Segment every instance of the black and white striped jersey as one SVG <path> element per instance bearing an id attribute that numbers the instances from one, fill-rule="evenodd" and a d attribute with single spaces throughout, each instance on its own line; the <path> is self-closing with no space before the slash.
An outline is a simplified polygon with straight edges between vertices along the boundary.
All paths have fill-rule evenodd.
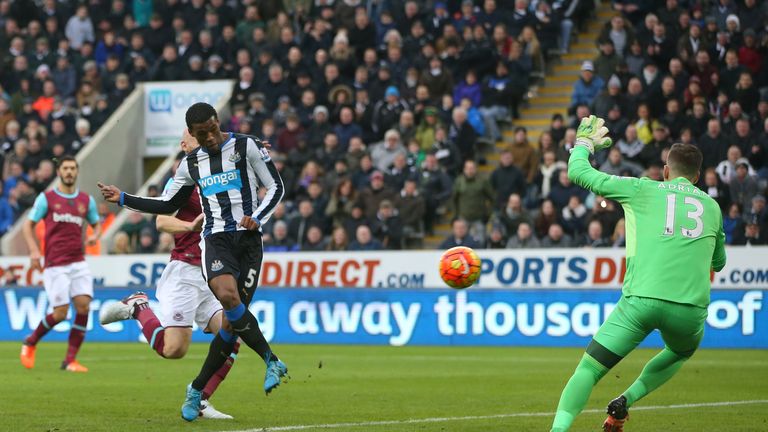
<path id="1" fill-rule="evenodd" d="M 185 204 L 196 184 L 198 188 L 204 215 L 203 238 L 214 233 L 245 230 L 238 225 L 243 216 L 249 216 L 258 221 L 261 227 L 268 220 L 283 196 L 284 188 L 278 171 L 271 159 L 268 150 L 262 146 L 260 140 L 252 136 L 230 133 L 229 139 L 222 144 L 218 153 L 209 153 L 202 146 L 185 157 L 180 163 L 175 176 L 161 197 L 154 198 L 142 197 L 121 193 L 119 204 L 130 209 L 147 213 L 164 214 L 173 213 Z M 265 187 L 266 193 L 261 201 L 258 197 L 259 187 Z"/>

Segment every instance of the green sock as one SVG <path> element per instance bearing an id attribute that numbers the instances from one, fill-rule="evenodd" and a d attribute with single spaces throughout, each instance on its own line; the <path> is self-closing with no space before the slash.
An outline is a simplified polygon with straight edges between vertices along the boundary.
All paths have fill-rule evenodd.
<path id="1" fill-rule="evenodd" d="M 568 431 L 576 416 L 582 411 L 588 400 L 593 388 L 599 381 L 609 370 L 588 354 L 585 353 L 577 366 L 575 371 L 562 392 L 551 431 L 554 432 L 564 432 Z"/>
<path id="2" fill-rule="evenodd" d="M 662 385 L 674 376 L 688 358 L 676 354 L 667 348 L 665 348 L 647 363 L 637 380 L 628 388 L 624 395 L 627 399 L 627 404 L 629 407 Z"/>

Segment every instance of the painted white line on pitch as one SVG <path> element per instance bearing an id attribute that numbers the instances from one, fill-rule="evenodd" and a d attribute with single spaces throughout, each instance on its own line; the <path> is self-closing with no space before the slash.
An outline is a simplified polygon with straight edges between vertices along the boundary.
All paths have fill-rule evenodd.
<path id="1" fill-rule="evenodd" d="M 520 413 L 451 417 L 439 417 L 415 419 L 359 422 L 282 426 L 230 431 L 228 432 L 270 432 L 321 429 L 354 428 L 359 427 L 386 426 L 431 423 L 482 420 L 522 417 L 543 417 L 554 416 L 553 412 L 524 412 Z M 727 407 L 741 405 L 768 404 L 768 399 L 764 400 L 750 400 L 713 402 L 682 404 L 634 407 L 631 411 L 643 411 L 711 407 Z M 582 411 L 584 413 L 603 413 L 605 409 L 591 409 Z"/>
<path id="2" fill-rule="evenodd" d="M 322 360 L 328 365 L 327 359 L 353 359 L 357 361 L 408 361 L 431 362 L 469 362 L 503 364 L 527 363 L 539 364 L 571 364 L 575 365 L 580 357 L 560 357 L 556 358 L 550 357 L 536 357 L 524 356 L 516 357 L 511 354 L 507 357 L 501 356 L 459 356 L 419 355 L 371 356 L 360 356 L 332 354 L 316 356 L 318 360 Z M 116 362 L 129 361 L 139 361 L 155 359 L 157 355 L 147 354 L 145 355 L 111 356 L 96 355 L 92 356 L 81 356 L 79 360 L 88 361 L 112 361 Z M 733 366 L 733 361 L 717 360 L 698 360 L 694 357 L 686 363 L 686 368 L 705 366 Z M 764 361 L 757 360 L 740 362 L 739 367 L 768 367 L 768 358 Z M 629 357 L 622 360 L 621 364 L 645 364 L 649 359 L 634 357 Z M 18 358 L 0 358 L 0 363 L 18 363 Z M 198 360 L 207 356 L 199 354 L 190 354 L 183 358 Z M 256 355 L 248 352 L 242 352 L 238 354 L 239 358 L 248 358 Z"/>

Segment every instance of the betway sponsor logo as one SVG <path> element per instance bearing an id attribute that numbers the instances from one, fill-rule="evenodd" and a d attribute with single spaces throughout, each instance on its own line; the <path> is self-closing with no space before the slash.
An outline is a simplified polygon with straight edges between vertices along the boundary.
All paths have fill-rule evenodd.
<path id="1" fill-rule="evenodd" d="M 83 218 L 78 216 L 73 215 L 68 213 L 59 213 L 53 212 L 53 221 L 55 222 L 72 223 L 82 227 L 83 224 Z"/>
<path id="2" fill-rule="evenodd" d="M 199 179 L 198 182 L 202 190 L 204 196 L 208 196 L 234 189 L 240 189 L 242 186 L 242 182 L 239 170 L 231 170 L 219 174 L 215 174 Z"/>

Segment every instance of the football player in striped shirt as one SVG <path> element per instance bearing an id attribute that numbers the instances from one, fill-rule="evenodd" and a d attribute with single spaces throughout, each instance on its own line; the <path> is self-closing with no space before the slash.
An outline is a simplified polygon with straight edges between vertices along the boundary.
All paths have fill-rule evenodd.
<path id="1" fill-rule="evenodd" d="M 287 367 L 272 351 L 261 330 L 255 317 L 247 308 L 253 297 L 258 282 L 263 254 L 261 227 L 270 217 L 283 195 L 283 183 L 267 149 L 257 137 L 221 132 L 216 110 L 208 103 L 196 103 L 186 111 L 186 122 L 190 132 L 200 144 L 199 148 L 185 157 L 180 164 L 172 184 L 162 197 L 154 198 L 134 196 L 121 191 L 116 187 L 99 184 L 104 199 L 137 211 L 158 214 L 170 214 L 177 210 L 186 202 L 194 187 L 198 188 L 203 209 L 204 219 L 201 245 L 203 275 L 225 311 L 222 328 L 212 341 L 208 355 L 198 377 L 188 386 L 186 399 L 182 407 L 182 417 L 189 422 L 198 417 L 203 389 L 206 383 L 228 358 L 238 337 L 261 356 L 266 365 L 264 389 L 267 394 L 280 384 L 281 378 L 287 375 Z M 262 200 L 257 199 L 260 186 L 268 191 Z"/>

